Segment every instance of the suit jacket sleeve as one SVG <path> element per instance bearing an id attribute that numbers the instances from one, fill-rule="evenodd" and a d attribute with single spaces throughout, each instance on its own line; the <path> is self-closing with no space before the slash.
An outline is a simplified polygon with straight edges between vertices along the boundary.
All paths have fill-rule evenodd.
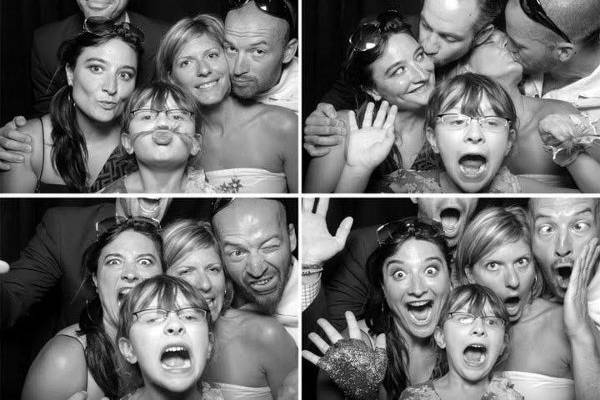
<path id="1" fill-rule="evenodd" d="M 50 209 L 44 216 L 39 224 L 33 237 L 25 248 L 16 262 L 12 263 L 10 271 L 0 276 L 0 299 L 1 303 L 0 318 L 0 328 L 4 329 L 13 326 L 19 318 L 26 313 L 33 304 L 41 300 L 48 291 L 56 285 L 63 273 L 60 263 L 60 256 L 58 243 L 53 239 L 61 236 L 57 232 L 60 219 L 55 210 Z"/>
<path id="2" fill-rule="evenodd" d="M 375 235 L 372 228 L 365 228 L 352 232 L 341 255 L 341 260 L 332 275 L 329 276 L 325 285 L 329 321 L 339 330 L 346 329 L 345 311 L 352 311 L 358 319 L 362 319 L 369 292 L 369 286 L 366 274 L 366 261 L 376 245 L 375 240 Z"/>

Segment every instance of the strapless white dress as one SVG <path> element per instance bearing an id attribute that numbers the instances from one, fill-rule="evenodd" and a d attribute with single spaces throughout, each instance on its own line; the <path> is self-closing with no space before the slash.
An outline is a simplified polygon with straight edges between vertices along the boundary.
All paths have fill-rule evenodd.
<path id="1" fill-rule="evenodd" d="M 566 378 L 558 378 L 540 374 L 517 371 L 504 371 L 502 374 L 514 384 L 514 388 L 524 395 L 525 400 L 575 400 L 575 395 L 574 380 Z"/>
<path id="2" fill-rule="evenodd" d="M 224 400 L 272 400 L 273 398 L 271 392 L 270 387 L 250 387 L 232 384 L 224 383 L 215 383 L 215 385 L 219 387 L 223 396 Z"/>
<path id="3" fill-rule="evenodd" d="M 205 172 L 209 184 L 219 192 L 228 193 L 287 193 L 287 184 L 285 172 L 277 173 L 263 169 L 252 168 L 234 168 L 228 169 L 209 171 Z"/>

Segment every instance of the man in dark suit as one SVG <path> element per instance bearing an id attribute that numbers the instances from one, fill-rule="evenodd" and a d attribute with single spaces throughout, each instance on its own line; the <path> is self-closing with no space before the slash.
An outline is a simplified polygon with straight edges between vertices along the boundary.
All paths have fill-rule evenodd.
<path id="1" fill-rule="evenodd" d="M 77 0 L 81 13 L 73 15 L 63 20 L 51 23 L 38 28 L 34 33 L 32 49 L 31 73 L 34 101 L 33 110 L 38 116 L 48 112 L 50 100 L 56 91 L 66 83 L 64 72 L 60 70 L 57 54 L 60 44 L 65 40 L 74 36 L 82 31 L 85 18 L 92 17 L 102 17 L 121 22 L 128 22 L 140 28 L 144 34 L 144 51 L 139 69 L 138 83 L 146 83 L 151 81 L 154 75 L 154 60 L 161 38 L 168 29 L 168 24 L 147 18 L 137 13 L 125 11 L 129 0 Z"/>

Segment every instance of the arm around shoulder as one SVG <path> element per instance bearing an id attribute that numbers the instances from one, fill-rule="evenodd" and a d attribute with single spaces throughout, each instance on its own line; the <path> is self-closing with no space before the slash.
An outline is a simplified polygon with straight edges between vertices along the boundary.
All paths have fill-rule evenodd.
<path id="1" fill-rule="evenodd" d="M 23 133 L 28 134 L 31 138 L 32 153 L 23 153 L 23 163 L 19 163 L 11 164 L 11 169 L 0 174 L 0 192 L 7 193 L 30 193 L 34 192 L 43 161 L 43 151 L 44 141 L 41 120 L 38 119 L 28 120 L 27 124 L 19 129 Z"/>
<path id="2" fill-rule="evenodd" d="M 289 193 L 297 193 L 299 188 L 298 187 L 298 116 L 293 112 L 286 110 L 282 126 L 281 135 L 281 151 L 284 170 L 286 177 Z"/>
<path id="3" fill-rule="evenodd" d="M 28 372 L 22 394 L 22 400 L 65 400 L 75 393 L 87 389 L 87 367 L 83 348 L 76 338 L 62 335 L 58 335 L 51 339 L 42 349 L 35 359 Z"/>
<path id="4" fill-rule="evenodd" d="M 347 136 L 344 136 L 342 143 L 330 148 L 329 153 L 320 157 L 316 157 L 310 160 L 304 183 L 305 192 L 316 193 L 330 193 L 334 192 L 342 174 L 346 162 L 345 149 Z M 337 111 L 338 118 L 344 121 L 347 127 L 350 113 L 346 110 Z"/>

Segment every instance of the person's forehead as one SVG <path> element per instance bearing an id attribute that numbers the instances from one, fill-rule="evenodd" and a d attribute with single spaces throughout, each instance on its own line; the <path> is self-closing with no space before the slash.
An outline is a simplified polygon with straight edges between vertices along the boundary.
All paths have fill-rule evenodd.
<path id="1" fill-rule="evenodd" d="M 193 55 L 201 54 L 205 52 L 206 50 L 214 48 L 221 48 L 221 44 L 213 37 L 210 35 L 204 34 L 196 35 L 191 38 L 183 43 L 177 50 L 175 54 L 175 58 Z"/>
<path id="2" fill-rule="evenodd" d="M 101 254 L 116 253 L 139 253 L 154 252 L 156 251 L 156 247 L 153 241 L 146 236 L 138 232 L 128 230 L 121 233 L 103 248 Z"/>
<path id="3" fill-rule="evenodd" d="M 243 231 L 245 237 L 258 236 L 270 233 L 279 233 L 285 224 L 281 209 L 282 205 L 276 201 L 264 199 L 235 199 L 227 206 L 218 212 L 214 217 L 215 227 L 220 236 L 236 235 Z"/>
<path id="4" fill-rule="evenodd" d="M 443 256 L 438 246 L 431 242 L 426 240 L 412 239 L 408 239 L 389 257 L 385 261 L 386 266 L 392 263 L 399 263 L 406 266 L 418 267 L 423 266 L 425 262 L 434 258 L 443 260 Z"/>
<path id="5" fill-rule="evenodd" d="M 273 40 L 279 39 L 280 35 L 284 33 L 287 24 L 284 20 L 272 16 L 259 10 L 255 7 L 244 6 L 240 9 L 235 9 L 228 12 L 225 21 L 225 35 L 228 40 L 234 39 L 238 40 L 243 39 L 259 39 L 261 38 Z"/>
<path id="6" fill-rule="evenodd" d="M 405 62 L 413 58 L 414 54 L 419 47 L 418 42 L 410 35 L 406 33 L 397 33 L 391 35 L 388 39 L 383 54 L 373 62 L 372 69 L 375 74 L 385 75 L 388 68 L 397 63 L 401 62 Z"/>
<path id="7" fill-rule="evenodd" d="M 544 27 L 532 20 L 525 14 L 517 0 L 509 0 L 505 9 L 505 13 L 506 29 L 510 39 L 518 43 L 527 40 L 538 40 L 544 37 Z"/>
<path id="8" fill-rule="evenodd" d="M 447 98 L 447 100 L 443 102 L 440 108 L 443 112 L 460 112 L 462 109 L 466 101 L 466 94 L 463 89 L 455 88 Z M 483 93 L 481 96 L 479 105 L 478 110 L 484 115 L 494 115 L 494 112 L 487 94 Z M 461 98 L 452 107 L 448 107 L 452 100 L 455 99 L 457 94 L 459 94 L 459 90 L 464 93 L 460 93 Z"/>
<path id="9" fill-rule="evenodd" d="M 108 64 L 120 65 L 123 64 L 134 67 L 137 65 L 137 59 L 135 51 L 127 44 L 121 40 L 116 38 L 94 46 L 90 46 L 83 48 L 81 53 L 77 59 L 77 63 L 93 58 L 98 58 Z"/>
<path id="10" fill-rule="evenodd" d="M 579 217 L 583 215 L 590 215 L 596 218 L 596 212 L 598 200 L 590 198 L 579 199 L 567 198 L 545 198 L 541 199 L 534 199 L 531 201 L 530 208 L 534 218 L 536 219 L 547 218 L 559 220 L 560 219 L 570 219 L 575 217 Z"/>
<path id="11" fill-rule="evenodd" d="M 472 33 L 474 25 L 479 15 L 479 8 L 475 0 L 425 0 L 421 14 L 421 18 L 435 31 L 439 33 L 454 34 L 463 36 Z"/>

